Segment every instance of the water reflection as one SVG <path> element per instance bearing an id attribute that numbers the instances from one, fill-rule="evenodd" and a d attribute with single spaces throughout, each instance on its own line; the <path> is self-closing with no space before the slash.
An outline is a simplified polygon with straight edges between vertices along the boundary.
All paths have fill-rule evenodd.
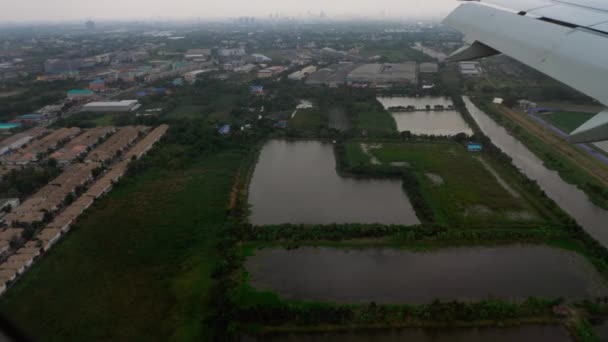
<path id="1" fill-rule="evenodd" d="M 399 180 L 365 180 L 340 177 L 336 172 L 333 145 L 314 141 L 291 142 L 276 140 L 271 140 L 263 148 L 250 185 L 249 202 L 252 206 L 250 222 L 256 225 L 290 223 L 319 224 L 342 223 L 373 223 L 410 225 L 420 223 Z"/>
<path id="2" fill-rule="evenodd" d="M 255 255 L 246 261 L 246 267 L 251 276 L 251 282 L 257 289 L 274 291 L 283 297 L 290 299 L 347 303 L 399 303 L 420 304 L 429 303 L 435 299 L 473 301 L 491 297 L 519 300 L 533 295 L 551 298 L 584 299 L 608 294 L 608 290 L 602 277 L 586 259 L 576 253 L 544 246 L 518 246 L 490 248 L 451 248 L 425 253 L 391 249 L 348 250 L 331 248 L 267 249 L 257 251 Z"/>

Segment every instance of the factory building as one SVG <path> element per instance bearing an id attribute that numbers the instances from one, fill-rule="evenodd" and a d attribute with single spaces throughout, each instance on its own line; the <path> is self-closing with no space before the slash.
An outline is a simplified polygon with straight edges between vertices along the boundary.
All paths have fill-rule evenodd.
<path id="1" fill-rule="evenodd" d="M 482 72 L 482 68 L 479 62 L 460 62 L 459 65 L 459 69 L 462 76 L 469 77 L 476 77 L 481 76 Z"/>
<path id="2" fill-rule="evenodd" d="M 437 73 L 439 71 L 439 67 L 437 63 L 429 62 L 425 62 L 427 63 L 421 63 L 419 67 L 419 71 L 420 73 L 431 74 Z"/>
<path id="3" fill-rule="evenodd" d="M 123 101 L 109 102 L 92 102 L 85 105 L 81 110 L 81 112 L 131 112 L 136 110 L 142 105 L 136 100 L 121 100 Z"/>
<path id="4" fill-rule="evenodd" d="M 393 85 L 416 84 L 417 82 L 417 64 L 414 62 L 404 62 L 406 63 L 392 64 L 365 64 L 361 65 L 349 73 L 347 77 L 347 83 L 350 85 L 364 85 L 387 86 Z"/>

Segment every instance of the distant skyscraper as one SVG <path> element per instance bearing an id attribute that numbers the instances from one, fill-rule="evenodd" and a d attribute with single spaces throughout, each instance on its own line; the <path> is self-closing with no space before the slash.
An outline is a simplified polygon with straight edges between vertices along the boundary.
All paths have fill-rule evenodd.
<path id="1" fill-rule="evenodd" d="M 326 15 L 324 11 L 322 9 L 320 13 L 320 18 L 326 18 Z"/>
<path id="2" fill-rule="evenodd" d="M 95 22 L 91 20 L 87 20 L 85 24 L 87 30 L 90 31 L 94 31 L 96 27 L 96 26 Z"/>

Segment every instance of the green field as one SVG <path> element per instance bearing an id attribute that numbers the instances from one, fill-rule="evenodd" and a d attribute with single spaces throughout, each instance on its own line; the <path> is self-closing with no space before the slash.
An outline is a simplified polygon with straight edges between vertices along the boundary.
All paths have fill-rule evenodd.
<path id="1" fill-rule="evenodd" d="M 327 117 L 321 113 L 318 109 L 312 108 L 307 109 L 299 109 L 294 117 L 290 119 L 288 124 L 290 128 L 301 130 L 306 130 L 317 131 L 321 129 L 326 126 Z"/>
<path id="2" fill-rule="evenodd" d="M 214 282 L 210 276 L 218 261 L 215 246 L 221 230 L 225 225 L 229 197 L 235 174 L 245 154 L 245 150 L 232 148 L 196 157 L 196 161 L 183 168 L 183 155 L 189 155 L 186 147 L 175 144 L 166 144 L 161 151 L 157 151 L 145 163 L 158 165 L 126 179 L 105 198 L 98 202 L 86 213 L 69 234 L 31 268 L 22 279 L 1 298 L 0 311 L 14 321 L 37 340 L 78 341 L 104 340 L 113 341 L 197 341 L 211 338 L 204 319 L 209 313 L 210 289 Z"/>
<path id="3" fill-rule="evenodd" d="M 553 112 L 546 114 L 540 114 L 538 115 L 548 122 L 567 133 L 571 132 L 577 128 L 585 122 L 592 118 L 595 114 L 590 113 L 574 112 Z"/>
<path id="4" fill-rule="evenodd" d="M 200 105 L 180 105 L 170 112 L 167 117 L 171 119 L 183 119 L 181 118 L 190 119 L 196 119 L 204 117 L 204 106 Z"/>
<path id="5" fill-rule="evenodd" d="M 110 126 L 114 125 L 114 120 L 117 115 L 115 114 L 104 114 L 91 121 L 97 126 Z"/>
<path id="6" fill-rule="evenodd" d="M 376 167 L 405 167 L 414 171 L 422 187 L 423 195 L 433 209 L 437 221 L 451 226 L 476 227 L 488 224 L 513 224 L 517 222 L 543 222 L 542 215 L 528 201 L 525 190 L 513 182 L 510 176 L 488 158 L 481 155 L 467 152 L 464 146 L 454 143 L 385 143 L 376 145 L 369 151 L 381 164 Z M 359 142 L 349 142 L 346 147 L 346 152 L 349 162 L 362 165 L 370 160 L 362 151 Z M 501 185 L 494 174 L 483 164 L 482 159 L 507 185 Z"/>
<path id="7" fill-rule="evenodd" d="M 358 102 L 353 104 L 352 112 L 354 125 L 357 129 L 362 131 L 364 130 L 370 133 L 395 133 L 397 130 L 396 122 L 390 113 L 383 109 L 379 104 L 377 105 L 364 102 Z"/>

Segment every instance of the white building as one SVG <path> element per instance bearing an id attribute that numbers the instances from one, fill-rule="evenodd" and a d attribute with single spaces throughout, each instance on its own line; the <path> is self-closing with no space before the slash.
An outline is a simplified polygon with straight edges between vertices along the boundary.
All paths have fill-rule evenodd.
<path id="1" fill-rule="evenodd" d="M 288 78 L 292 80 L 301 80 L 307 77 L 311 74 L 317 71 L 317 67 L 315 66 L 308 66 L 304 68 L 289 75 Z"/>
<path id="2" fill-rule="evenodd" d="M 221 57 L 238 57 L 245 56 L 246 52 L 244 48 L 236 48 L 232 49 L 219 49 L 217 54 Z"/>
<path id="3" fill-rule="evenodd" d="M 131 112 L 136 110 L 142 105 L 136 100 L 124 100 L 120 101 L 93 102 L 91 102 L 82 107 L 81 112 Z"/>
<path id="4" fill-rule="evenodd" d="M 271 62 L 271 58 L 261 54 L 252 54 L 251 56 L 253 61 L 257 63 L 266 63 Z"/>
<path id="5" fill-rule="evenodd" d="M 22 133 L 18 133 L 6 139 L 0 143 L 0 155 L 6 154 L 9 150 L 15 150 L 25 145 L 33 139 L 32 136 Z"/>
<path id="6" fill-rule="evenodd" d="M 459 64 L 459 68 L 461 75 L 465 76 L 474 77 L 480 76 L 482 74 L 482 70 L 481 66 L 479 62 L 460 62 Z"/>
<path id="7" fill-rule="evenodd" d="M 199 75 L 209 72 L 211 70 L 196 70 L 185 73 L 183 76 L 185 81 L 192 84 L 195 83 Z"/>

